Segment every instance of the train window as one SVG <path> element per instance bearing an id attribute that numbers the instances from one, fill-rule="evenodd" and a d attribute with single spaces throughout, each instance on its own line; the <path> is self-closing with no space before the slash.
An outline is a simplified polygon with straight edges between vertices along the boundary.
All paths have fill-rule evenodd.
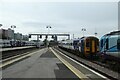
<path id="1" fill-rule="evenodd" d="M 68 43 L 65 44 L 68 45 Z"/>
<path id="2" fill-rule="evenodd" d="M 76 42 L 74 42 L 73 45 L 76 45 Z"/>
<path id="3" fill-rule="evenodd" d="M 71 43 L 68 44 L 71 45 Z"/>
<path id="4" fill-rule="evenodd" d="M 70 45 L 70 43 L 67 44 Z"/>
<path id="5" fill-rule="evenodd" d="M 70 43 L 66 44 L 69 45 L 70 45 Z"/>
<path id="6" fill-rule="evenodd" d="M 118 39 L 117 42 L 117 49 L 120 50 L 120 39 Z"/>
<path id="7" fill-rule="evenodd" d="M 108 51 L 109 44 L 108 43 L 109 41 L 107 37 L 106 42 L 106 48 Z"/>
<path id="8" fill-rule="evenodd" d="M 79 42 L 78 41 L 77 46 L 79 46 Z"/>

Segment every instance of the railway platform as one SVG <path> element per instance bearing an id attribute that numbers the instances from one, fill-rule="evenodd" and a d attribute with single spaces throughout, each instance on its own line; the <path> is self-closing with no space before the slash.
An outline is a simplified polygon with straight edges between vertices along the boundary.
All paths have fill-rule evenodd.
<path id="1" fill-rule="evenodd" d="M 55 48 L 49 47 L 51 48 L 43 48 L 22 56 L 18 58 L 8 61 L 2 64 L 4 65 L 1 70 L 0 72 L 2 73 L 2 80 L 97 80 L 95 79 L 104 80 L 108 80 L 110 79 L 105 76 L 90 69 L 74 60 L 68 56 L 64 54 Z"/>
<path id="2" fill-rule="evenodd" d="M 33 78 L 31 79 L 53 79 L 68 78 L 72 79 L 74 78 L 75 80 L 79 80 L 79 78 L 70 70 L 54 55 L 50 49 L 46 48 L 44 49 L 39 50 L 35 52 L 34 51 L 34 55 L 28 55 L 30 56 L 26 59 L 21 60 L 18 62 L 16 62 L 12 65 L 8 66 L 2 70 L 2 74 L 3 80 L 6 79 L 4 80 L 9 79 L 7 80 L 12 79 L 17 79 L 15 78 L 19 79 L 22 78 L 20 79 L 25 79 L 25 78 L 29 79 Z"/>
<path id="3" fill-rule="evenodd" d="M 0 52 L 9 51 L 17 50 L 30 48 L 34 48 L 36 46 L 26 46 L 22 47 L 18 47 L 8 48 L 0 48 Z"/>

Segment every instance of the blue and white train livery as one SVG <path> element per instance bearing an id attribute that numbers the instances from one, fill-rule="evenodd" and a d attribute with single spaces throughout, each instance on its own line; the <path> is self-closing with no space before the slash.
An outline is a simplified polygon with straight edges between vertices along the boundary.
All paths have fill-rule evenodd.
<path id="1" fill-rule="evenodd" d="M 112 60 L 119 61 L 120 63 L 120 31 L 116 31 L 112 32 L 103 36 L 100 40 L 100 54 L 101 58 L 105 61 L 109 60 L 110 61 L 114 61 Z"/>

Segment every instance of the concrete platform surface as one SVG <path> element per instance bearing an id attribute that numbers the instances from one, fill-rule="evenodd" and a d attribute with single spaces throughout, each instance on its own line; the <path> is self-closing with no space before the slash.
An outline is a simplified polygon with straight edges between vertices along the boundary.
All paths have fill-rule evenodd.
<path id="1" fill-rule="evenodd" d="M 39 80 L 42 78 L 49 78 L 57 80 L 55 79 L 60 78 L 69 78 L 73 79 L 74 78 L 75 80 L 79 80 L 77 76 L 64 65 L 51 51 L 50 49 L 46 48 L 42 49 L 41 49 L 38 51 L 33 55 L 28 58 L 24 59 L 21 61 L 17 62 L 10 66 L 5 68 L 5 69 L 2 70 L 2 77 L 5 78 L 9 78 L 13 80 L 14 77 L 14 79 L 17 78 L 25 78 L 23 79 L 32 78 L 37 78 Z"/>

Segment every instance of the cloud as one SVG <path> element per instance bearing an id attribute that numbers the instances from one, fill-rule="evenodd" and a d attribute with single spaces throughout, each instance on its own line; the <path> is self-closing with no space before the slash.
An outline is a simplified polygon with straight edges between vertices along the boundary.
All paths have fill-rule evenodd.
<path id="1" fill-rule="evenodd" d="M 2 18 L 0 21 L 1 22 L 6 25 L 9 25 L 14 24 L 17 26 L 16 31 L 19 31 L 26 34 L 28 33 L 35 32 L 47 32 L 46 28 L 44 28 L 48 25 L 52 26 L 51 32 L 54 33 L 68 33 L 72 34 L 74 33 L 78 37 L 82 35 L 81 28 L 85 28 L 88 30 L 84 33 L 87 35 L 88 34 L 93 35 L 96 27 L 96 31 L 100 34 L 98 35 L 101 36 L 110 31 L 115 30 L 117 29 L 118 23 L 118 9 L 117 2 L 77 2 L 58 2 L 60 3 L 52 2 L 51 3 L 47 2 L 46 3 L 33 1 L 31 2 L 10 2 L 4 1 L 4 5 L 0 8 L 2 11 Z"/>

